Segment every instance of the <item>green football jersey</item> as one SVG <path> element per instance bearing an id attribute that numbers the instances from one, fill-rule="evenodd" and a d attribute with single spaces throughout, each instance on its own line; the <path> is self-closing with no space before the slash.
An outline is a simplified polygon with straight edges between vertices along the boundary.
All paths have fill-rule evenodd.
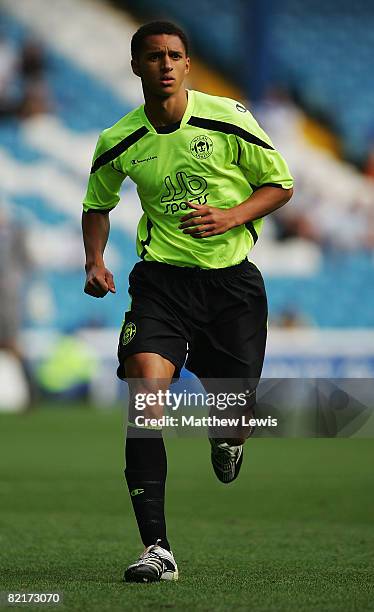
<path id="1" fill-rule="evenodd" d="M 237 264 L 244 259 L 256 241 L 262 226 L 262 219 L 233 228 L 221 235 L 198 239 L 191 237 L 178 228 L 181 217 L 191 211 L 185 201 L 227 209 L 242 203 L 259 187 L 267 185 L 289 189 L 294 185 L 286 162 L 274 148 L 272 142 L 245 107 L 234 100 L 188 90 L 188 105 L 179 125 L 156 130 L 147 118 L 143 105 L 130 112 L 112 127 L 103 131 L 98 140 L 86 194 L 83 204 L 84 210 L 112 210 L 118 203 L 120 186 L 127 175 L 135 182 L 143 211 L 137 230 L 137 254 L 146 261 L 157 261 L 179 266 L 195 266 L 203 268 L 222 268 Z"/>

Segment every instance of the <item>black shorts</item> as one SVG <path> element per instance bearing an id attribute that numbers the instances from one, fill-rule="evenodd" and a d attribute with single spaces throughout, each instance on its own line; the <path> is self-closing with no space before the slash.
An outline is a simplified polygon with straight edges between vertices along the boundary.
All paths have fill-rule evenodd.
<path id="1" fill-rule="evenodd" d="M 228 268 L 208 270 L 174 266 L 156 262 L 137 262 L 129 276 L 129 292 L 132 299 L 130 310 L 126 313 L 120 336 L 118 350 L 119 366 L 117 371 L 119 378 L 125 379 L 125 359 L 130 355 L 141 352 L 157 353 L 175 364 L 174 378 L 178 378 L 183 365 L 200 378 L 242 378 L 259 379 L 263 363 L 267 330 L 267 300 L 262 276 L 256 266 L 246 259 L 239 264 Z"/>

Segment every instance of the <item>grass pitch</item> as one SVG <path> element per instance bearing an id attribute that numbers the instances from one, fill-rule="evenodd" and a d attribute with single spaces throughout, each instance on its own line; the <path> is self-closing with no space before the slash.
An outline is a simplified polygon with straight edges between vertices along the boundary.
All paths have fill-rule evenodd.
<path id="1" fill-rule="evenodd" d="M 216 481 L 210 463 L 208 442 L 201 439 L 168 439 L 169 475 L 167 489 L 168 532 L 180 570 L 180 582 L 139 585 L 121 583 L 123 570 L 142 551 L 123 476 L 122 416 L 120 411 L 99 412 L 81 408 L 55 409 L 22 416 L 0 415 L 0 591 L 25 592 L 63 592 L 64 603 L 56 609 L 86 611 L 149 610 L 224 610 L 332 612 L 374 610 L 373 580 L 374 554 L 374 441 L 370 439 L 253 439 L 246 445 L 243 467 L 238 480 L 227 486 Z M 26 609 L 41 610 L 40 606 L 22 606 Z"/>

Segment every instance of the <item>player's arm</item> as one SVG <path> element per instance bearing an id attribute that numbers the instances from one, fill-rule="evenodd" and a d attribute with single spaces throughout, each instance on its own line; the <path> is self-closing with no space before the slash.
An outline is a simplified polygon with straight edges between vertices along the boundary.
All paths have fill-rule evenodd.
<path id="1" fill-rule="evenodd" d="M 293 194 L 293 187 L 288 189 L 266 185 L 256 190 L 247 200 L 227 211 L 222 211 L 229 213 L 228 217 L 230 221 L 231 227 L 239 226 L 263 217 L 275 211 L 287 203 L 291 198 Z"/>
<path id="2" fill-rule="evenodd" d="M 222 234 L 231 229 L 263 217 L 273 212 L 288 202 L 291 198 L 293 194 L 293 188 L 285 189 L 266 185 L 256 190 L 247 200 L 230 209 L 223 209 L 200 205 L 190 202 L 187 204 L 195 210 L 181 218 L 182 223 L 179 227 L 185 233 L 197 238 L 203 238 Z"/>
<path id="3" fill-rule="evenodd" d="M 82 228 L 86 259 L 85 269 L 86 271 L 86 279 L 84 292 L 95 297 L 104 297 L 109 291 L 115 294 L 115 287 L 112 273 L 105 267 L 103 255 L 108 238 L 110 229 L 109 214 L 108 212 L 83 211 L 82 218 Z"/>
<path id="4" fill-rule="evenodd" d="M 125 176 L 118 164 L 118 160 L 112 158 L 110 154 L 111 148 L 104 132 L 100 137 L 96 148 L 86 194 L 83 204 L 82 225 L 83 238 L 86 256 L 86 279 L 84 292 L 94 297 L 104 297 L 108 292 L 115 293 L 115 287 L 112 273 L 106 267 L 104 261 L 104 251 L 108 240 L 110 228 L 109 213 L 119 202 L 119 191 Z"/>

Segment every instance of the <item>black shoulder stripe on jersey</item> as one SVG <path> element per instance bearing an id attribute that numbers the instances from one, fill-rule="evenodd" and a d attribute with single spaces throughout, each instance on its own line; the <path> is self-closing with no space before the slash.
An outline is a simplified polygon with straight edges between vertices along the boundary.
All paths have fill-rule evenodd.
<path id="1" fill-rule="evenodd" d="M 146 246 L 150 245 L 151 237 L 151 230 L 153 226 L 152 222 L 148 217 L 147 219 L 147 237 L 143 240 L 141 242 L 143 249 L 140 255 L 141 260 L 142 258 L 143 260 L 145 256 L 147 251 L 146 250 Z"/>
<path id="2" fill-rule="evenodd" d="M 263 187 L 269 186 L 283 189 L 283 187 L 281 184 L 273 183 L 265 183 L 257 186 L 251 183 L 249 184 L 254 192 Z"/>
<path id="3" fill-rule="evenodd" d="M 240 162 L 241 154 L 241 150 L 240 143 L 237 137 L 236 136 L 236 140 L 238 147 L 238 154 L 236 164 L 237 165 L 239 166 Z"/>
<path id="4" fill-rule="evenodd" d="M 272 146 L 258 138 L 258 137 L 250 133 L 236 125 L 230 123 L 199 117 L 192 116 L 187 123 L 193 126 L 221 132 L 237 136 L 248 142 L 262 147 L 267 149 L 274 150 Z"/>
<path id="5" fill-rule="evenodd" d="M 258 239 L 258 235 L 256 231 L 252 222 L 249 222 L 245 224 L 245 226 L 248 230 L 252 236 L 254 243 L 255 245 Z"/>
<path id="6" fill-rule="evenodd" d="M 94 162 L 91 169 L 91 174 L 95 173 L 99 168 L 103 166 L 112 161 L 143 137 L 148 131 L 147 126 L 143 126 L 137 130 L 126 137 L 118 143 L 113 147 L 99 156 Z"/>

